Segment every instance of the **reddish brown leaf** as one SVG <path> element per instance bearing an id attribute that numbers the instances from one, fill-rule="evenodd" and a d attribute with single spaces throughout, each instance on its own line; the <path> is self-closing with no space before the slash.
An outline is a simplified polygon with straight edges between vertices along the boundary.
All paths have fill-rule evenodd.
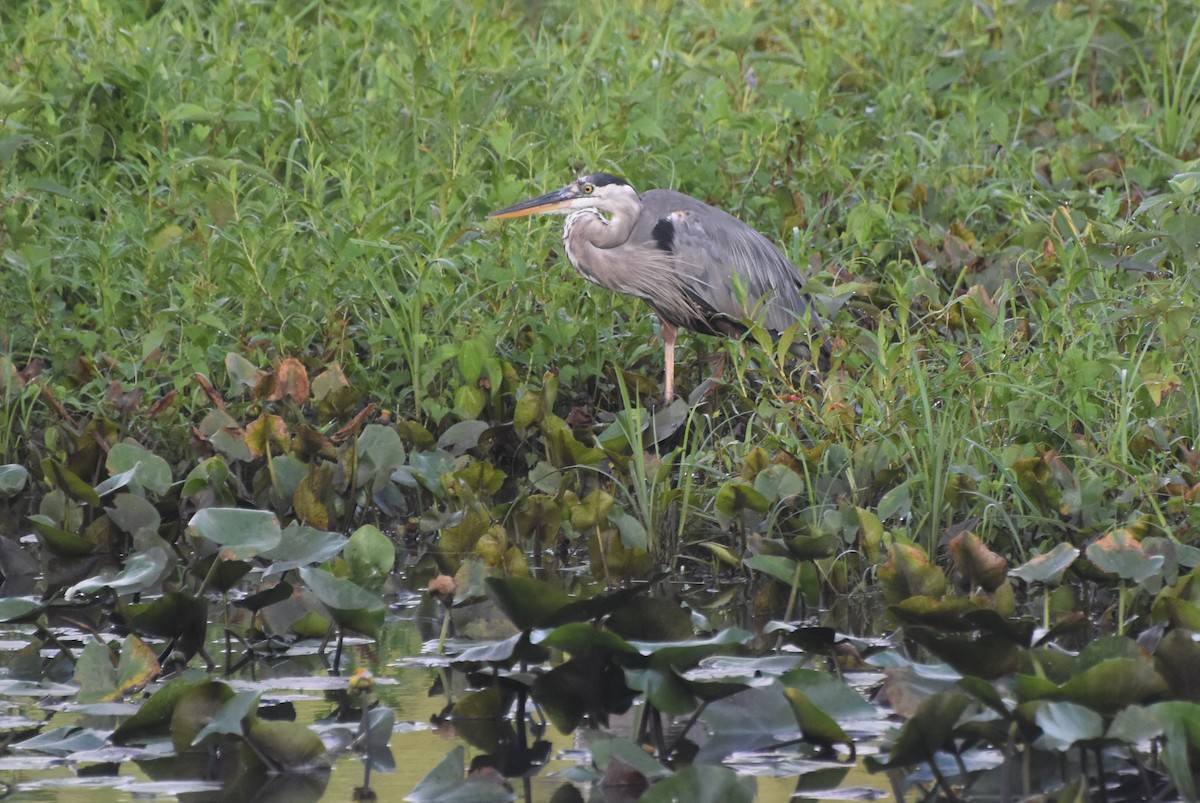
<path id="1" fill-rule="evenodd" d="M 965 587 L 969 589 L 980 587 L 989 593 L 994 591 L 1001 586 L 1006 578 L 1008 561 L 990 550 L 975 533 L 969 531 L 959 534 L 950 540 L 948 547 L 956 568 L 964 580 Z"/>
<path id="2" fill-rule="evenodd" d="M 19 378 L 21 388 L 28 382 L 38 377 L 45 367 L 46 363 L 42 358 L 32 358 L 24 367 L 15 378 Z"/>
<path id="3" fill-rule="evenodd" d="M 223 411 L 227 408 L 220 395 L 215 389 L 209 380 L 202 374 L 197 372 L 193 374 L 193 378 L 199 385 L 214 406 Z"/>
<path id="4" fill-rule="evenodd" d="M 119 380 L 113 380 L 106 389 L 106 401 L 113 405 L 122 416 L 128 416 L 137 411 L 140 407 L 145 394 L 145 389 L 140 387 L 126 392 Z"/>
<path id="5" fill-rule="evenodd" d="M 157 419 L 169 409 L 177 397 L 177 391 L 172 389 L 150 406 L 146 412 L 149 417 L 153 419 Z"/>
<path id="6" fill-rule="evenodd" d="M 38 383 L 40 394 L 44 402 L 54 409 L 61 418 L 69 423 L 75 428 L 76 422 L 57 398 L 49 387 L 43 383 Z"/>
<path id="7" fill-rule="evenodd" d="M 335 444 L 343 442 L 348 438 L 352 436 L 360 430 L 363 421 L 373 414 L 377 408 L 377 404 L 371 403 L 361 411 L 349 422 L 330 435 L 330 440 Z"/>
<path id="8" fill-rule="evenodd" d="M 573 428 L 589 428 L 596 422 L 592 414 L 577 406 L 572 408 L 565 419 L 566 423 Z"/>
<path id="9" fill-rule="evenodd" d="M 276 377 L 275 386 L 269 398 L 273 401 L 278 401 L 284 398 L 290 398 L 297 404 L 304 404 L 310 397 L 310 383 L 307 371 L 299 360 L 292 356 L 281 361 L 276 368 Z"/>

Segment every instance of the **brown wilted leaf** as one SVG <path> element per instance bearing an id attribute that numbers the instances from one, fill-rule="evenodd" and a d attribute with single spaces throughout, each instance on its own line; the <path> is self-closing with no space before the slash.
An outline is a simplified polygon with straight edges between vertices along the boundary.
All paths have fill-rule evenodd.
<path id="1" fill-rule="evenodd" d="M 1042 256 L 1044 261 L 1048 263 L 1054 263 L 1057 258 L 1057 250 L 1051 238 L 1047 237 L 1043 242 Z"/>
<path id="2" fill-rule="evenodd" d="M 605 790 L 618 789 L 629 793 L 629 800 L 637 799 L 649 786 L 648 780 L 644 774 L 618 757 L 613 757 L 610 761 L 603 776 L 600 781 L 601 788 Z"/>
<path id="3" fill-rule="evenodd" d="M 45 367 L 46 363 L 42 358 L 34 358 L 29 360 L 23 369 L 16 375 L 19 377 L 21 386 L 30 381 L 38 377 Z"/>
<path id="4" fill-rule="evenodd" d="M 917 547 L 894 542 L 890 547 L 888 560 L 878 568 L 878 577 L 883 586 L 885 600 L 890 604 L 896 604 L 913 596 L 926 596 L 937 599 L 945 593 L 947 582 L 941 568 L 931 562 L 926 554 Z"/>
<path id="5" fill-rule="evenodd" d="M 199 385 L 214 406 L 223 411 L 227 408 L 220 395 L 215 389 L 209 380 L 202 374 L 197 372 L 193 374 L 193 378 Z"/>
<path id="6" fill-rule="evenodd" d="M 571 427 L 576 429 L 589 428 L 594 425 L 595 420 L 592 414 L 575 405 L 565 418 L 566 423 Z"/>
<path id="7" fill-rule="evenodd" d="M 113 380 L 107 387 L 105 397 L 107 402 L 113 405 L 122 416 L 130 416 L 140 408 L 146 391 L 141 386 L 126 392 L 119 380 Z"/>
<path id="8" fill-rule="evenodd" d="M 936 264 L 939 260 L 939 255 L 936 249 L 924 240 L 919 238 L 912 243 L 912 247 L 917 257 L 920 264 L 925 265 Z"/>
<path id="9" fill-rule="evenodd" d="M 977 253 L 967 241 L 950 233 L 944 240 L 943 249 L 948 259 L 950 268 L 956 271 L 966 268 L 973 270 L 981 266 L 983 262 L 982 256 Z"/>
<path id="10" fill-rule="evenodd" d="M 39 382 L 38 387 L 40 395 L 44 402 L 54 409 L 61 418 L 69 423 L 74 427 L 76 424 L 74 419 L 62 404 L 48 385 Z"/>
<path id="11" fill-rule="evenodd" d="M 361 427 L 363 421 L 372 415 L 378 407 L 375 403 L 371 403 L 362 410 L 349 422 L 330 435 L 330 440 L 336 444 L 341 443 L 358 432 Z"/>
<path id="12" fill-rule="evenodd" d="M 964 580 L 964 586 L 970 590 L 979 587 L 990 593 L 993 592 L 1004 583 L 1007 573 L 1008 561 L 990 550 L 973 531 L 961 533 L 950 540 L 948 548 L 957 570 Z"/>
<path id="13" fill-rule="evenodd" d="M 307 371 L 301 362 L 292 356 L 281 361 L 276 368 L 275 373 L 276 377 L 275 386 L 269 397 L 271 401 L 279 401 L 286 397 L 291 399 L 297 404 L 304 404 L 309 399 L 311 389 Z"/>
<path id="14" fill-rule="evenodd" d="M 177 391 L 172 389 L 156 401 L 147 409 L 146 414 L 152 419 L 156 419 L 163 415 L 171 406 L 177 397 Z"/>

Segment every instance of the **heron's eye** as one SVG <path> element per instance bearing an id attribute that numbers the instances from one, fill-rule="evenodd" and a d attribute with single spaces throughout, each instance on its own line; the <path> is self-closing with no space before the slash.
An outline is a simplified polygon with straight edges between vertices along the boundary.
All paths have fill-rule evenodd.
<path id="1" fill-rule="evenodd" d="M 583 187 L 583 193 L 589 195 L 593 193 L 593 186 L 589 184 L 585 184 Z"/>

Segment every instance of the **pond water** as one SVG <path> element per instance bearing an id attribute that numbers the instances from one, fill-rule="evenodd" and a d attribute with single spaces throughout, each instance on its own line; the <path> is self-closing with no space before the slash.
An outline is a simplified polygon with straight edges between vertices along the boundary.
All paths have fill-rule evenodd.
<path id="1" fill-rule="evenodd" d="M 451 723 L 433 724 L 447 702 L 442 690 L 448 670 L 435 655 L 437 624 L 414 609 L 394 609 L 378 639 L 348 642 L 340 678 L 327 671 L 328 656 L 316 655 L 316 642 L 298 645 L 277 660 L 257 662 L 229 680 L 236 687 L 262 690 L 264 704 L 287 703 L 294 707 L 296 721 L 307 724 L 329 721 L 344 696 L 346 677 L 361 666 L 375 674 L 377 699 L 396 713 L 387 751 L 376 753 L 369 785 L 380 800 L 402 800 L 454 747 L 464 744 Z M 217 786 L 200 783 L 207 770 L 202 763 L 189 770 L 179 758 L 169 756 L 143 763 L 135 752 L 46 754 L 11 750 L 0 758 L 0 776 L 10 800 L 103 803 L 165 799 L 202 801 L 251 798 L 226 796 Z M 797 793 L 797 776 L 787 770 L 794 753 L 751 757 L 732 764 L 741 772 L 756 775 L 757 800 L 860 800 L 891 796 L 886 779 L 855 766 L 834 781 L 837 791 Z M 305 779 L 278 779 L 254 790 L 255 801 L 357 800 L 364 781 L 364 757 L 353 750 L 338 751 L 329 775 Z M 81 712 L 70 695 L 40 699 L 22 695 L 1 695 L 0 732 L 13 736 L 36 725 L 43 734 L 57 727 L 94 724 L 100 734 L 110 733 L 116 718 Z M 582 732 L 566 735 L 549 726 L 543 737 L 550 742 L 549 759 L 531 778 L 509 780 L 519 799 L 548 802 L 573 783 L 563 774 L 591 763 Z M 8 660 L 29 642 L 31 631 L 19 627 L 0 633 L 0 659 Z M 609 722 L 612 730 L 627 733 L 637 708 Z M 82 633 L 61 629 L 55 634 L 73 648 L 82 643 Z M 590 799 L 631 800 L 622 790 L 610 791 L 609 796 Z M 220 644 L 212 644 L 210 652 L 219 665 L 223 663 Z M 466 743 L 466 763 L 483 752 Z M 820 784 L 820 775 L 804 774 L 804 785 Z M 577 799 L 589 799 L 589 787 L 581 783 Z M 159 752 L 170 753 L 170 743 L 164 742 Z M 70 679 L 46 678 L 68 684 Z M 457 689 L 461 679 L 449 681 Z"/>

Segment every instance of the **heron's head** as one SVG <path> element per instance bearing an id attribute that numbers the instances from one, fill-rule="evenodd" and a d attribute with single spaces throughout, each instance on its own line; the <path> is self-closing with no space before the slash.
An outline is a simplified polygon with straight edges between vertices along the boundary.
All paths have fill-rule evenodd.
<path id="1" fill-rule="evenodd" d="M 512 205 L 487 215 L 488 219 L 501 219 L 548 213 L 569 214 L 577 210 L 592 209 L 612 213 L 617 213 L 638 202 L 637 193 L 625 179 L 606 173 L 596 173 L 582 176 L 566 187 Z"/>

